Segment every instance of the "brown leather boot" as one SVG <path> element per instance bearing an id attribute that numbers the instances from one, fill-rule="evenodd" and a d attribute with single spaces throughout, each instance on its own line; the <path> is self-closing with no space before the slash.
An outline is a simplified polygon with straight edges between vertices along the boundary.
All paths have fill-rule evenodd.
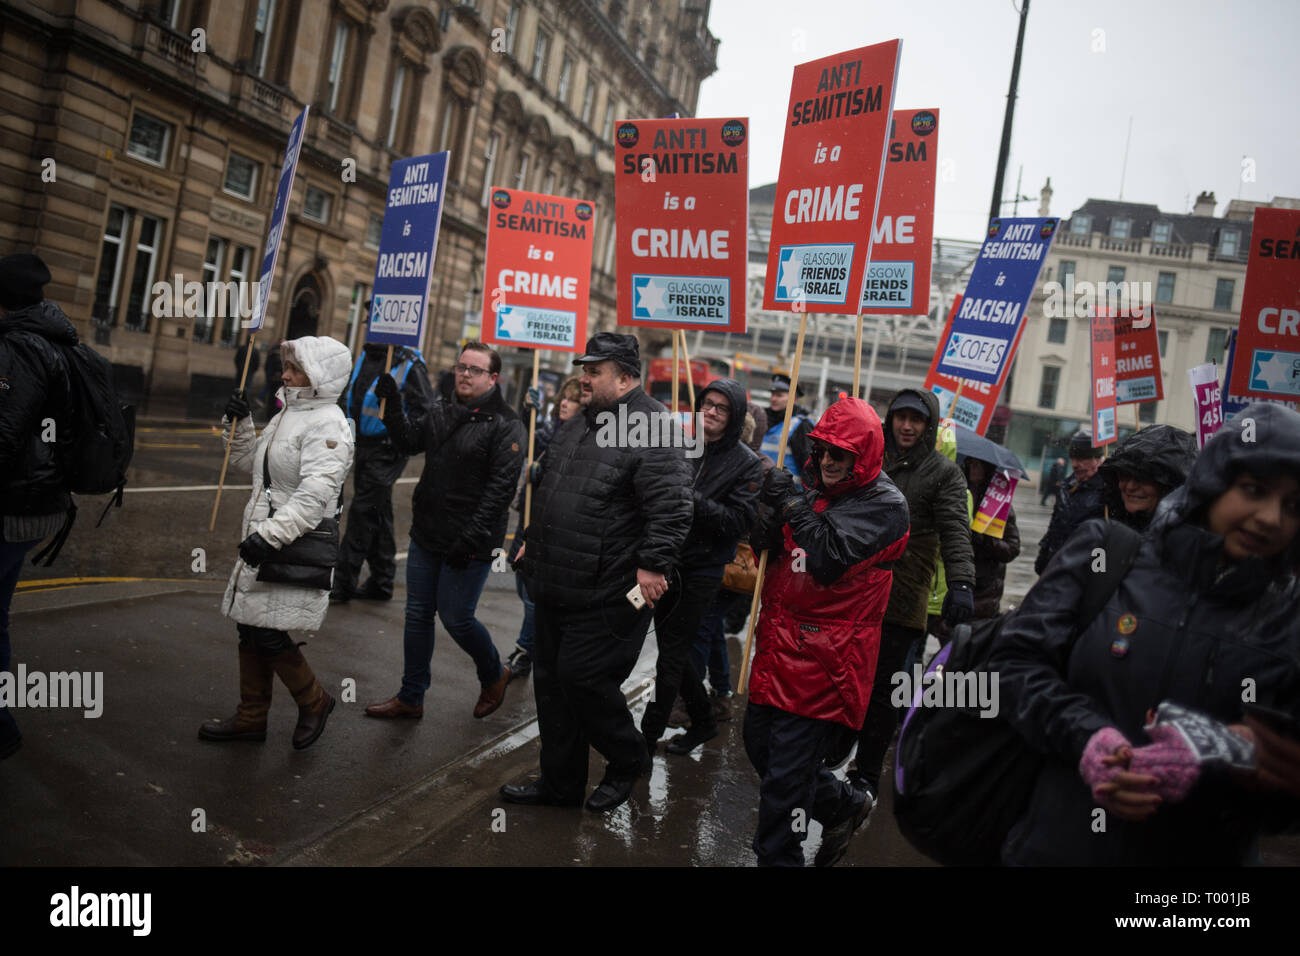
<path id="1" fill-rule="evenodd" d="M 293 733 L 292 741 L 294 749 L 304 749 L 314 743 L 324 730 L 326 722 L 335 705 L 335 699 L 322 688 L 298 646 L 271 658 L 274 670 L 289 690 L 299 707 L 299 718 Z"/>
<path id="2" fill-rule="evenodd" d="M 247 740 L 264 741 L 266 737 L 267 716 L 271 704 L 274 674 L 271 660 L 250 646 L 239 645 L 240 703 L 235 714 L 224 720 L 208 720 L 201 725 L 198 734 L 200 739 L 215 741 Z"/>

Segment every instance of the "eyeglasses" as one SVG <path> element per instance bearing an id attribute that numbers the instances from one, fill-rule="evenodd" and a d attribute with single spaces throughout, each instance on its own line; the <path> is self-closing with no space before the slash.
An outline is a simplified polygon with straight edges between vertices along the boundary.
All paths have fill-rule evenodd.
<path id="1" fill-rule="evenodd" d="M 701 413 L 711 411 L 723 416 L 730 415 L 730 404 L 726 402 L 722 402 L 704 401 L 699 404 L 698 409 Z"/>
<path id="2" fill-rule="evenodd" d="M 453 368 L 455 373 L 472 377 L 477 377 L 482 374 L 491 374 L 489 370 L 481 367 L 471 366 L 462 363 L 458 363 Z"/>
<path id="3" fill-rule="evenodd" d="M 812 453 L 813 457 L 820 458 L 824 456 L 829 457 L 832 462 L 840 463 L 853 457 L 851 453 L 834 446 L 819 444 L 814 444 L 812 448 Z"/>

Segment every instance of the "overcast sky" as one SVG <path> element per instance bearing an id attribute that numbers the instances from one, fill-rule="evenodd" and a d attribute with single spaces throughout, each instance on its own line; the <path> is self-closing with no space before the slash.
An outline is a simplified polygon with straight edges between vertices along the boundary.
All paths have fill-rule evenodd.
<path id="1" fill-rule="evenodd" d="M 1020 206 L 1019 215 L 1037 215 L 1039 188 L 1050 175 L 1054 192 L 1050 214 L 1064 217 L 1089 198 L 1119 199 L 1125 140 L 1131 115 L 1132 137 L 1122 196 L 1128 201 L 1155 203 L 1166 212 L 1187 212 L 1200 190 L 1215 191 L 1220 216 L 1229 198 L 1268 200 L 1278 195 L 1300 197 L 1300 4 L 1292 0 L 1251 0 L 1242 4 L 1204 0 L 1031 0 L 1004 198 L 1011 198 L 1023 163 L 1022 193 L 1035 198 Z M 895 37 L 903 41 L 895 108 L 940 108 L 939 159 L 952 181 L 940 177 L 936 194 L 936 236 L 979 240 L 987 220 L 1018 22 L 1013 0 L 713 0 L 708 27 L 721 40 L 717 73 L 703 83 L 697 111 L 700 116 L 748 116 L 751 120 L 749 164 L 751 186 L 776 181 L 793 65 Z M 1243 181 L 1243 157 L 1253 160 L 1254 181 Z"/>

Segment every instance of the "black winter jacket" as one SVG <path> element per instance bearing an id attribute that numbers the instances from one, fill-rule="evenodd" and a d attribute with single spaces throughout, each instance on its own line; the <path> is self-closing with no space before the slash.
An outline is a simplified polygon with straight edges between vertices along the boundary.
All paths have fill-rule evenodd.
<path id="1" fill-rule="evenodd" d="M 358 455 L 383 445 L 391 445 L 391 438 L 386 434 L 375 436 L 363 435 L 361 426 L 365 395 L 375 381 L 384 373 L 388 346 L 370 343 L 363 345 L 363 360 L 359 372 L 340 397 L 339 404 L 349 420 L 353 422 Z M 414 356 L 414 363 L 400 386 L 405 412 L 412 418 L 421 418 L 427 415 L 433 399 L 433 391 L 428 378 L 428 370 L 423 360 L 404 347 L 395 347 L 391 365 L 395 367 Z"/>
<path id="2" fill-rule="evenodd" d="M 1283 557 L 1220 565 L 1222 539 L 1202 527 L 1208 507 L 1228 487 L 1238 471 L 1300 474 L 1300 416 L 1273 405 L 1253 405 L 1221 430 L 1202 452 L 1185 486 L 1165 498 L 1143 540 L 1135 564 L 1102 612 L 1071 642 L 1083 590 L 1105 531 L 1105 521 L 1090 521 L 1067 542 L 1003 628 L 988 668 L 999 676 L 1002 712 L 1032 746 L 1047 756 L 1025 814 L 1004 845 L 1004 861 L 1015 864 L 1224 866 L 1248 862 L 1259 833 L 1300 826 L 1300 800 L 1275 793 L 1254 793 L 1222 774 L 1204 773 L 1185 802 L 1163 805 L 1146 822 L 1128 823 L 1110 813 L 1103 833 L 1092 828 L 1094 801 L 1077 768 L 1088 739 L 1099 729 L 1113 725 L 1136 747 L 1150 743 L 1143 730 L 1146 711 L 1169 699 L 1229 724 L 1243 719 L 1243 688 L 1252 687 L 1260 704 L 1300 715 L 1300 589 L 1289 571 L 1300 556 L 1297 540 Z M 1259 442 L 1241 442 L 1240 418 L 1253 415 L 1259 427 Z"/>
<path id="3" fill-rule="evenodd" d="M 891 411 L 882 423 L 885 445 L 884 470 L 907 500 L 910 517 L 910 534 L 905 555 L 895 564 L 892 588 L 884 622 L 911 628 L 925 628 L 927 621 L 927 611 L 937 559 L 942 555 L 948 588 L 959 582 L 974 586 L 975 576 L 966 493 L 968 484 L 960 468 L 936 448 L 939 416 L 938 398 L 930 390 L 902 389 L 891 402 L 907 391 L 919 397 L 929 410 L 929 424 L 917 444 L 901 455 L 894 446 Z"/>
<path id="4" fill-rule="evenodd" d="M 397 449 L 404 454 L 425 453 L 425 465 L 413 496 L 412 539 L 431 552 L 445 553 L 457 545 L 479 559 L 488 560 L 504 540 L 510 504 L 524 460 L 526 436 L 515 412 L 503 400 L 497 386 L 471 405 L 437 397 L 423 418 L 406 416 L 398 409 L 386 408 L 385 424 Z"/>
<path id="5" fill-rule="evenodd" d="M 610 438 L 611 428 L 602 428 L 605 412 L 616 417 L 621 404 L 630 414 L 668 415 L 666 407 L 636 387 L 607 409 L 594 410 L 591 406 L 558 428 L 541 463 L 542 474 L 534 493 L 531 523 L 525 531 L 526 550 L 521 565 L 530 595 L 536 603 L 583 609 L 618 604 L 635 582 L 638 568 L 671 576 L 690 528 L 692 508 L 690 473 L 681 447 L 627 447 Z"/>
<path id="6" fill-rule="evenodd" d="M 45 299 L 38 304 L 8 313 L 0 322 L 0 514 L 30 516 L 49 515 L 66 512 L 72 502 L 66 488 L 65 468 L 74 428 L 67 363 L 58 346 L 73 348 L 79 342 L 74 328 L 57 304 Z M 55 420 L 55 442 L 42 441 L 45 419 Z"/>
<path id="7" fill-rule="evenodd" d="M 1085 521 L 1104 516 L 1105 510 L 1102 498 L 1103 481 L 1099 473 L 1081 483 L 1073 473 L 1062 485 L 1058 492 L 1048 529 L 1039 543 L 1039 552 L 1034 565 L 1037 575 L 1043 573 L 1052 557 Z"/>
<path id="8" fill-rule="evenodd" d="M 762 480 L 761 456 L 739 441 L 748 404 L 743 386 L 731 379 L 721 379 L 710 383 L 702 394 L 712 391 L 726 398 L 731 409 L 726 430 L 716 442 L 706 443 L 702 456 L 687 460 L 693 471 L 693 518 L 690 532 L 683 547 L 679 564 L 683 572 L 713 568 L 720 577 L 724 566 L 735 557 L 738 542 L 751 528 L 755 520 L 758 490 Z"/>
<path id="9" fill-rule="evenodd" d="M 1183 484 L 1197 456 L 1196 438 L 1188 432 L 1169 425 L 1159 424 L 1147 427 L 1131 435 L 1116 447 L 1113 454 L 1104 461 L 1098 471 L 1102 481 L 1102 502 L 1109 510 L 1109 518 L 1122 521 L 1140 532 L 1149 525 L 1155 512 L 1140 512 L 1130 515 L 1126 510 L 1118 486 L 1120 475 L 1128 475 L 1157 484 L 1162 497 Z"/>

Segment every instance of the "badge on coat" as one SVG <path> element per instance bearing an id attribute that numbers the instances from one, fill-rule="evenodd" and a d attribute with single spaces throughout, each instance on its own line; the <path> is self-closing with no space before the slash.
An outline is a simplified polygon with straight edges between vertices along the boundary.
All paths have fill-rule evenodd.
<path id="1" fill-rule="evenodd" d="M 1125 613 L 1118 618 L 1117 629 L 1121 635 L 1130 635 L 1137 629 L 1137 621 L 1135 616 L 1130 613 Z"/>

